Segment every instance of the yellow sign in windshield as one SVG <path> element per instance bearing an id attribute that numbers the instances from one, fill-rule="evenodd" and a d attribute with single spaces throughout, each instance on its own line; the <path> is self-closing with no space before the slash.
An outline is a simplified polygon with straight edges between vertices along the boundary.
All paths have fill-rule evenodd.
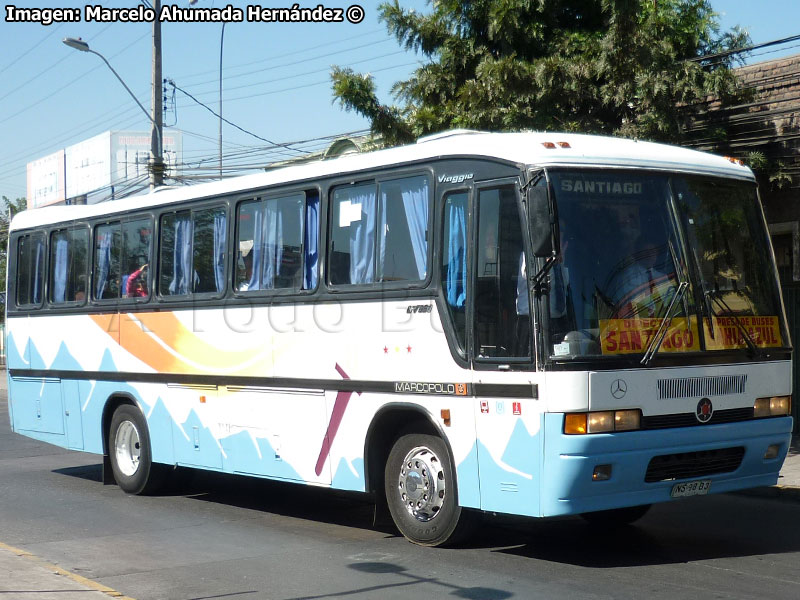
<path id="1" fill-rule="evenodd" d="M 704 336 L 707 350 L 722 350 L 746 348 L 747 344 L 741 330 L 745 329 L 755 345 L 759 347 L 779 347 L 783 345 L 778 316 L 739 316 L 735 317 L 713 317 L 713 336 L 707 319 L 703 321 Z M 661 325 L 662 318 L 639 318 L 635 319 L 617 319 L 599 320 L 602 354 L 609 355 L 644 353 Z M 658 352 L 691 352 L 700 350 L 700 343 L 696 318 L 675 317 L 670 324 Z"/>
<path id="2" fill-rule="evenodd" d="M 735 317 L 713 317 L 713 337 L 710 331 L 708 320 L 704 321 L 704 331 L 707 350 L 717 350 L 743 348 L 747 346 L 742 330 L 743 328 L 757 347 L 779 347 L 783 345 L 778 316 L 739 316 Z"/>
<path id="3" fill-rule="evenodd" d="M 657 332 L 663 320 L 659 318 L 639 318 L 635 319 L 616 319 L 600 320 L 601 346 L 603 355 L 619 354 L 642 353 L 647 349 L 650 342 Z M 659 351 L 664 352 L 688 352 L 700 350 L 699 339 L 696 319 L 692 317 L 690 321 L 683 317 L 675 317 L 670 324 Z"/>

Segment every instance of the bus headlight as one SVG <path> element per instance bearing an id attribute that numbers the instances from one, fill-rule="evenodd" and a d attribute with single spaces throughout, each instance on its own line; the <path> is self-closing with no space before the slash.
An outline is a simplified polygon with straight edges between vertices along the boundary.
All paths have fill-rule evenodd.
<path id="1" fill-rule="evenodd" d="M 636 430 L 641 428 L 641 411 L 637 409 L 638 410 L 620 410 L 615 412 L 615 430 L 617 431 Z"/>
<path id="2" fill-rule="evenodd" d="M 614 427 L 614 413 L 610 411 L 605 411 L 603 412 L 596 412 L 588 413 L 588 433 L 600 433 L 613 431 Z"/>
<path id="3" fill-rule="evenodd" d="M 762 398 L 758 398 L 754 404 L 754 417 L 758 418 L 774 416 L 783 416 L 791 414 L 791 395 L 787 396 L 779 396 Z"/>
<path id="4" fill-rule="evenodd" d="M 577 435 L 597 433 L 606 433 L 616 431 L 627 431 L 640 429 L 641 423 L 641 411 L 637 409 L 628 409 L 624 410 L 571 413 L 565 414 L 564 433 L 570 435 Z"/>

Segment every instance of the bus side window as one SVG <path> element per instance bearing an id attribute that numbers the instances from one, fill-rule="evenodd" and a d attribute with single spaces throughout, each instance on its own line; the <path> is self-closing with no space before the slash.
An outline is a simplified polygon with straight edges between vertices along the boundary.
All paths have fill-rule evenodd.
<path id="1" fill-rule="evenodd" d="M 476 282 L 475 287 L 475 353 L 478 358 L 521 358 L 530 356 L 530 322 L 521 225 L 515 192 L 512 186 L 480 190 L 479 209 Z"/>
<path id="2" fill-rule="evenodd" d="M 342 186 L 334 190 L 332 205 L 331 249 L 329 261 L 330 282 L 335 285 L 349 284 L 353 285 L 397 281 L 422 281 L 426 279 L 428 263 L 429 220 L 428 216 L 430 202 L 428 178 L 424 175 L 380 182 L 380 193 L 376 195 L 376 186 L 372 183 L 353 186 Z"/>
<path id="3" fill-rule="evenodd" d="M 375 230 L 377 218 L 376 186 L 372 184 L 360 185 L 335 188 L 333 195 L 332 210 L 331 245 L 329 263 L 330 283 L 335 285 L 346 284 L 365 284 L 374 282 L 375 272 Z"/>
<path id="4" fill-rule="evenodd" d="M 235 289 L 240 292 L 279 289 L 301 289 L 304 277 L 302 263 L 305 192 L 287 196 L 254 200 L 240 203 L 238 209 L 237 246 L 238 250 Z"/>
<path id="5" fill-rule="evenodd" d="M 225 287 L 225 257 L 227 241 L 227 215 L 224 207 L 215 208 L 195 211 L 193 215 L 194 226 L 192 251 L 193 255 L 193 267 L 195 275 L 193 286 L 194 293 L 221 293 Z"/>
<path id="6" fill-rule="evenodd" d="M 191 215 L 189 211 L 163 214 L 161 220 L 160 235 L 159 292 L 162 296 L 185 295 L 190 291 L 189 273 L 191 273 Z"/>
<path id="7" fill-rule="evenodd" d="M 425 280 L 427 274 L 429 192 L 428 179 L 425 175 L 383 182 L 380 185 L 380 215 L 378 263 L 378 281 L 406 281 Z"/>
<path id="8" fill-rule="evenodd" d="M 50 301 L 54 304 L 58 304 L 70 302 L 82 302 L 86 299 L 89 241 L 89 231 L 85 228 L 56 231 L 51 235 L 50 254 Z"/>
<path id="9" fill-rule="evenodd" d="M 124 244 L 121 261 L 121 267 L 123 275 L 121 285 L 121 297 L 126 298 L 149 298 L 149 270 L 152 227 L 149 219 L 141 219 L 122 223 L 122 231 Z"/>
<path id="10" fill-rule="evenodd" d="M 16 302 L 17 306 L 41 305 L 43 297 L 44 277 L 45 240 L 43 234 L 37 234 L 26 235 L 19 238 L 17 249 L 17 261 Z"/>
<path id="11" fill-rule="evenodd" d="M 95 227 L 94 246 L 94 275 L 92 285 L 92 295 L 95 300 L 115 299 L 120 297 L 120 258 L 122 243 L 122 236 L 120 222 L 103 225 Z"/>
<path id="12" fill-rule="evenodd" d="M 191 211 L 186 210 L 162 215 L 160 231 L 159 292 L 161 296 L 188 295 L 192 293 L 221 293 L 225 288 L 225 258 L 227 238 L 227 214 L 224 206 Z"/>
<path id="13" fill-rule="evenodd" d="M 468 195 L 465 191 L 448 195 L 445 202 L 442 243 L 441 283 L 449 316 L 453 325 L 459 347 L 463 350 L 465 346 L 466 330 L 467 270 L 466 264 L 468 243 L 467 244 L 467 211 Z"/>

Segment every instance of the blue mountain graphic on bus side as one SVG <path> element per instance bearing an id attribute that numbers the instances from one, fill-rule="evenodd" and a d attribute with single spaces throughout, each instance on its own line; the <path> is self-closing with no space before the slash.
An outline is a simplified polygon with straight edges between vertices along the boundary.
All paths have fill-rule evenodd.
<path id="1" fill-rule="evenodd" d="M 82 371 L 83 367 L 79 363 L 68 350 L 66 343 L 62 341 L 59 347 L 59 349 L 50 367 L 51 369 L 73 371 Z"/>
<path id="2" fill-rule="evenodd" d="M 46 369 L 47 367 L 44 361 L 35 344 L 31 341 L 29 341 L 28 351 L 30 359 L 30 369 Z"/>
<path id="3" fill-rule="evenodd" d="M 275 450 L 267 439 L 260 437 L 256 438 L 248 431 L 241 431 L 223 439 L 222 444 L 233 461 L 232 471 L 245 474 L 262 475 L 279 479 L 295 481 L 304 481 L 297 471 L 285 460 L 276 459 Z"/>
<path id="4" fill-rule="evenodd" d="M 539 446 L 539 442 L 535 436 L 530 435 L 522 419 L 518 419 L 516 423 L 511 436 L 502 457 L 502 461 L 506 464 L 526 474 L 531 474 L 536 470 L 537 458 L 540 454 L 538 450 Z"/>
<path id="5" fill-rule="evenodd" d="M 174 432 L 174 441 L 175 457 L 178 463 L 196 466 L 202 466 L 214 469 L 222 469 L 222 452 L 216 439 L 202 422 L 193 408 L 184 423 L 176 426 L 179 430 Z"/>
<path id="6" fill-rule="evenodd" d="M 159 395 L 151 411 L 145 412 L 151 444 L 153 461 L 168 464 L 175 464 L 173 445 L 173 420 L 167 409 L 165 403 Z"/>
<path id="7" fill-rule="evenodd" d="M 345 458 L 341 458 L 338 465 L 332 481 L 332 487 L 336 489 L 354 491 L 365 491 L 364 468 L 364 461 L 360 458 L 356 458 L 350 464 Z M 357 475 L 353 475 L 353 469 L 356 471 Z"/>
<path id="8" fill-rule="evenodd" d="M 116 365 L 113 359 L 111 354 L 110 349 L 106 348 L 104 352 L 99 366 L 99 371 L 104 372 L 117 372 L 118 370 Z"/>
<path id="9" fill-rule="evenodd" d="M 513 472 L 504 468 L 494 460 L 485 445 L 478 440 L 481 505 L 482 510 L 504 512 L 522 515 L 537 516 L 539 511 L 540 450 L 535 436 L 530 435 L 521 420 L 518 420 L 501 459 L 504 464 L 520 473 Z"/>
<path id="10" fill-rule="evenodd" d="M 6 340 L 6 353 L 7 367 L 10 369 L 28 368 L 29 366 L 24 359 L 23 355 L 20 354 L 18 350 L 12 334 L 8 333 Z"/>

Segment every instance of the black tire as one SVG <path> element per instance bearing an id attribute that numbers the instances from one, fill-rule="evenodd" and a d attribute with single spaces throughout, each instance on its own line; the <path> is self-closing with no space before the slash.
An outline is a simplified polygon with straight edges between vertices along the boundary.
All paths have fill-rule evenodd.
<path id="1" fill-rule="evenodd" d="M 146 422 L 141 412 L 137 407 L 125 404 L 118 407 L 113 414 L 110 425 L 107 445 L 114 478 L 120 488 L 127 493 L 144 495 L 152 493 L 158 489 L 163 481 L 164 471 L 163 466 L 153 464 L 150 441 Z"/>
<path id="2" fill-rule="evenodd" d="M 642 518 L 651 508 L 651 504 L 650 504 L 585 513 L 580 516 L 593 525 L 604 527 L 616 527 L 630 524 Z"/>
<path id="3" fill-rule="evenodd" d="M 410 541 L 423 546 L 439 546 L 447 543 L 452 544 L 464 539 L 471 529 L 473 515 L 458 505 L 456 483 L 452 461 L 446 444 L 437 436 L 422 434 L 406 434 L 397 439 L 387 459 L 384 476 L 385 495 L 391 516 L 400 533 Z"/>

